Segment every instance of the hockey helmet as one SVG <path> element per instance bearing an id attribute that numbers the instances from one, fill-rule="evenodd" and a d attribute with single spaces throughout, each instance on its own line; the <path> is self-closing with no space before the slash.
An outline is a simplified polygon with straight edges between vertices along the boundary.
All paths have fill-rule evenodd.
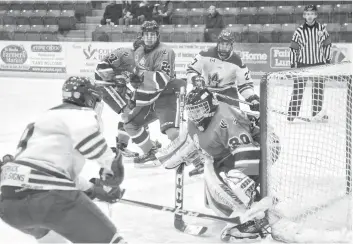
<path id="1" fill-rule="evenodd" d="M 78 105 L 84 107 L 89 107 L 95 109 L 97 104 L 102 100 L 102 94 L 91 80 L 85 77 L 80 77 L 72 76 L 67 79 L 63 85 L 62 90 L 63 102 L 66 102 Z"/>
<path id="2" fill-rule="evenodd" d="M 234 34 L 231 30 L 227 29 L 223 29 L 225 30 L 222 30 L 218 37 L 217 48 L 218 54 L 221 59 L 224 59 L 228 58 L 231 54 L 233 50 L 233 43 L 235 42 L 235 38 Z"/>
<path id="3" fill-rule="evenodd" d="M 141 26 L 142 38 L 144 42 L 144 47 L 146 52 L 151 51 L 158 46 L 159 42 L 159 26 L 156 21 L 152 20 L 153 21 L 145 21 Z"/>
<path id="4" fill-rule="evenodd" d="M 206 88 L 195 88 L 189 92 L 186 98 L 186 106 L 185 106 L 187 113 L 189 119 L 194 122 L 200 131 L 206 130 L 214 115 L 219 105 L 217 100 L 210 91 Z"/>

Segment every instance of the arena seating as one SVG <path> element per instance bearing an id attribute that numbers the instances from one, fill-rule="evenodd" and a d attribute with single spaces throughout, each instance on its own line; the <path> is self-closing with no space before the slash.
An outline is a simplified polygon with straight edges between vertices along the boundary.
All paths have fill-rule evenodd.
<path id="1" fill-rule="evenodd" d="M 173 1 L 174 12 L 171 19 L 172 25 L 161 25 L 161 40 L 167 42 L 203 42 L 205 28 L 204 17 L 207 13 L 207 9 L 211 4 L 216 6 L 218 10 L 223 16 L 226 26 L 234 31 L 238 42 L 255 43 L 278 42 L 288 42 L 297 26 L 303 22 L 302 14 L 304 6 L 310 4 L 317 4 L 319 11 L 318 21 L 326 24 L 334 42 L 352 42 L 351 28 L 352 18 L 352 6 L 351 1 L 200 1 L 183 1 Z M 30 41 L 39 40 L 54 41 L 58 40 L 67 41 L 133 41 L 139 33 L 139 26 L 103 26 L 99 25 L 108 1 L 90 2 L 86 1 L 0 1 L 0 40 L 13 40 Z"/>

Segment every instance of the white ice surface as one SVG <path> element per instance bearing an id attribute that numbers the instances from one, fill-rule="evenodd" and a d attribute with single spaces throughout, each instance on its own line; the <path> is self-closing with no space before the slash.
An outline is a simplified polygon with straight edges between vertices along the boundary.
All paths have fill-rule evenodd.
<path id="1" fill-rule="evenodd" d="M 1 111 L 0 128 L 0 156 L 9 153 L 14 153 L 16 145 L 26 125 L 43 111 L 57 105 L 61 102 L 61 88 L 63 80 L 30 79 L 25 78 L 0 78 L 0 105 Z M 210 230 L 202 237 L 194 237 L 177 231 L 173 225 L 173 215 L 169 213 L 158 211 L 117 203 L 112 206 L 112 219 L 120 231 L 122 236 L 130 243 L 219 243 L 219 232 L 224 224 L 206 220 L 190 218 L 184 218 L 189 222 L 197 223 L 208 226 Z M 139 169 L 130 164 L 126 164 L 126 175 L 123 187 L 127 189 L 125 198 L 170 206 L 174 205 L 174 171 L 161 168 Z M 203 178 L 190 178 L 185 173 L 184 208 L 190 210 L 194 210 L 206 213 L 213 214 L 211 210 L 204 207 L 203 190 Z M 34 239 L 6 225 L 0 219 L 0 243 L 37 243 Z M 103 117 L 105 129 L 105 135 L 109 144 L 114 145 L 116 133 L 116 128 L 119 118 L 106 106 L 103 113 Z M 160 134 L 158 121 L 150 126 L 151 137 L 160 141 L 164 144 L 169 142 L 166 137 Z M 93 162 L 88 162 L 83 173 L 87 178 L 98 175 L 98 166 Z M 136 146 L 129 149 L 137 150 Z M 107 208 L 103 206 L 104 211 Z"/>

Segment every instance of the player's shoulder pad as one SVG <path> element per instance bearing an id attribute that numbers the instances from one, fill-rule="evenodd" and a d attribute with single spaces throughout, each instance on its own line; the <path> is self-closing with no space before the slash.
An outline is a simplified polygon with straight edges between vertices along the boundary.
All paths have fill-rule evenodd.
<path id="1" fill-rule="evenodd" d="M 243 62 L 241 58 L 237 53 L 233 52 L 233 53 L 229 59 L 227 60 L 226 61 L 242 68 L 246 67 L 246 66 Z"/>
<path id="2" fill-rule="evenodd" d="M 218 58 L 218 56 L 216 47 L 210 47 L 206 50 L 204 50 L 200 51 L 199 55 L 203 57 Z"/>

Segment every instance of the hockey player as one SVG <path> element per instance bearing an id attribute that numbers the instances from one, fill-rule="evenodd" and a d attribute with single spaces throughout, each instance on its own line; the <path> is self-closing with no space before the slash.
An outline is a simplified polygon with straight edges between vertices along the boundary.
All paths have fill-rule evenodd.
<path id="1" fill-rule="evenodd" d="M 157 154 L 163 159 L 164 165 L 167 169 L 178 167 L 183 161 L 187 164 L 194 163 L 205 163 L 205 170 L 204 174 L 206 202 L 209 207 L 220 216 L 225 217 L 238 216 L 246 211 L 258 197 L 257 185 L 258 184 L 260 151 L 259 142 L 260 138 L 259 133 L 259 128 L 252 120 L 256 117 L 246 115 L 240 110 L 232 106 L 222 102 L 218 102 L 207 88 L 195 88 L 186 96 L 186 109 L 188 118 L 187 133 L 179 138 L 179 145 L 174 146 L 175 150 L 169 149 L 168 154 Z M 244 228 L 239 228 L 232 225 L 228 225 L 221 231 L 221 240 L 228 241 L 232 238 L 239 239 L 248 238 L 252 239 L 260 237 L 263 234 L 262 227 L 266 225 L 266 221 L 261 216 L 261 220 L 253 220 L 247 223 Z"/>
<path id="2" fill-rule="evenodd" d="M 121 197 L 119 186 L 124 179 L 124 170 L 119 151 L 116 156 L 109 148 L 106 141 L 101 132 L 98 116 L 94 110 L 102 99 L 101 95 L 91 81 L 83 77 L 71 77 L 65 81 L 62 90 L 63 100 L 62 104 L 47 111 L 27 126 L 19 142 L 17 153 L 13 161 L 7 163 L 2 167 L 1 178 L 1 189 L 0 216 L 3 221 L 15 228 L 40 240 L 47 237 L 51 230 L 74 243 L 124 243 L 115 226 L 87 196 L 96 197 L 104 201 L 114 201 Z M 86 159 L 95 160 L 100 163 L 102 168 L 100 172 L 103 184 L 112 188 L 109 192 L 104 191 L 102 184 L 99 186 L 83 181 L 78 176 L 84 165 Z"/>
<path id="3" fill-rule="evenodd" d="M 135 66 L 134 57 L 134 53 L 131 49 L 125 48 L 118 48 L 104 58 L 97 66 L 95 76 L 97 83 L 101 81 L 107 81 L 100 88 L 103 94 L 103 100 L 112 110 L 121 115 L 122 120 L 118 124 L 118 133 L 116 139 L 116 148 L 120 149 L 124 157 L 133 158 L 136 164 L 155 165 L 160 165 L 154 156 L 154 152 L 161 147 L 161 143 L 152 141 L 148 129 L 148 124 L 156 119 L 150 106 L 136 106 L 133 100 L 133 92 L 140 82 L 140 78 L 132 72 Z M 144 153 L 144 156 L 139 157 L 138 153 L 133 152 L 127 149 L 130 137 L 132 142 L 139 146 Z M 138 39 L 134 44 L 134 48 L 138 48 L 142 43 Z"/>
<path id="4" fill-rule="evenodd" d="M 161 132 L 166 134 L 170 140 L 174 140 L 178 135 L 178 127 L 175 123 L 177 111 L 176 97 L 176 93 L 182 86 L 186 86 L 186 82 L 175 78 L 174 65 L 175 67 L 175 56 L 174 51 L 163 44 L 159 42 L 159 27 L 155 21 L 146 21 L 141 27 L 143 44 L 134 53 L 132 50 L 122 49 L 125 55 L 118 55 L 114 52 L 105 59 L 96 71 L 96 77 L 108 81 L 113 81 L 118 85 L 108 88 L 103 88 L 109 90 L 105 100 L 111 100 L 111 104 L 117 108 L 115 112 L 123 112 L 122 116 L 124 124 L 124 128 L 127 133 L 124 140 L 128 139 L 128 135 L 144 152 L 142 156 L 135 158 L 135 163 L 142 164 L 149 162 L 153 164 L 158 164 L 155 154 L 158 148 L 152 143 L 145 126 L 159 118 Z M 122 79 L 117 74 L 126 74 L 128 71 L 129 75 Z"/>
<path id="5" fill-rule="evenodd" d="M 141 81 L 134 94 L 134 98 L 137 106 L 152 106 L 156 113 L 161 125 L 161 132 L 166 134 L 171 141 L 178 137 L 178 125 L 175 125 L 175 120 L 177 115 L 176 98 L 176 94 L 180 89 L 181 87 L 186 86 L 186 82 L 181 79 L 176 79 L 175 74 L 175 54 L 173 50 L 164 44 L 160 43 L 159 26 L 155 21 L 146 21 L 142 24 L 141 28 L 144 45 L 139 47 L 135 53 L 135 64 L 136 62 L 135 74 L 137 74 Z"/>
<path id="6" fill-rule="evenodd" d="M 245 64 L 243 63 L 241 58 L 233 51 L 233 47 L 235 40 L 234 34 L 229 29 L 223 29 L 218 38 L 218 42 L 216 47 L 212 47 L 205 51 L 201 51 L 187 67 L 187 78 L 188 84 L 192 84 L 194 87 L 205 86 L 212 92 L 230 97 L 234 99 L 238 99 L 238 92 L 244 97 L 246 101 L 252 103 L 250 110 L 259 111 L 259 97 L 255 93 L 252 79 L 250 75 L 250 72 Z M 231 105 L 239 107 L 239 103 L 235 101 L 219 96 L 218 99 Z M 203 77 L 205 81 L 199 81 L 199 76 Z"/>

